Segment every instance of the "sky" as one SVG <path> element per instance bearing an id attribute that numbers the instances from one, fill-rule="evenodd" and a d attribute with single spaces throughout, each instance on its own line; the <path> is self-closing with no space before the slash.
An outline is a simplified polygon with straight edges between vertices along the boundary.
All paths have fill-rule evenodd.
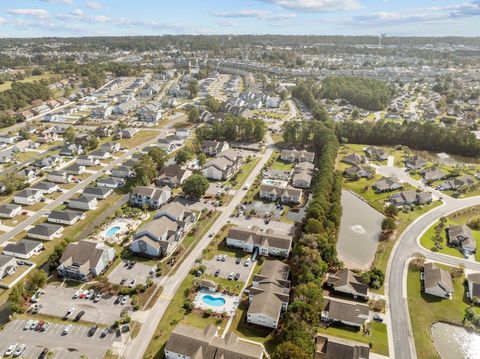
<path id="1" fill-rule="evenodd" d="M 373 35 L 386 34 L 392 36 L 480 36 L 480 0 L 438 0 L 434 1 L 398 0 L 0 0 L 0 37 L 91 36 L 157 35 L 168 34 L 248 34 L 337 35 Z"/>

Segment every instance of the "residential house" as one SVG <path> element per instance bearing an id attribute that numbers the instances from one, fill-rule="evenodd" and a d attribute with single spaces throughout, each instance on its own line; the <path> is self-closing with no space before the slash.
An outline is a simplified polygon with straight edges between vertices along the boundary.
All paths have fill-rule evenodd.
<path id="1" fill-rule="evenodd" d="M 8 135 L 0 135 L 0 143 L 3 144 L 11 145 L 15 143 L 18 137 L 10 135 L 6 134 Z"/>
<path id="2" fill-rule="evenodd" d="M 210 156 L 215 156 L 220 153 L 222 152 L 230 149 L 230 147 L 228 143 L 224 141 L 206 140 L 202 143 L 202 152 Z"/>
<path id="3" fill-rule="evenodd" d="M 108 153 L 112 154 L 120 150 L 121 145 L 117 142 L 107 142 L 109 143 L 105 143 L 100 146 L 100 150 L 106 152 L 110 152 Z"/>
<path id="4" fill-rule="evenodd" d="M 175 131 L 175 135 L 179 137 L 180 138 L 184 139 L 188 138 L 191 134 L 191 130 L 188 128 L 176 128 Z"/>
<path id="5" fill-rule="evenodd" d="M 475 301 L 476 304 L 480 298 L 480 273 L 476 272 L 468 274 L 467 279 L 467 284 L 468 290 L 467 294 L 470 299 L 470 300 Z"/>
<path id="6" fill-rule="evenodd" d="M 90 154 L 89 154 L 92 158 L 100 160 L 106 160 L 110 158 L 111 157 L 111 153 L 106 151 L 98 150 L 97 150 L 90 152 Z"/>
<path id="7" fill-rule="evenodd" d="M 68 183 L 72 181 L 73 176 L 69 174 L 67 174 L 67 172 L 63 170 L 59 171 L 53 171 L 47 174 L 47 180 L 51 182 L 58 183 Z"/>
<path id="8" fill-rule="evenodd" d="M 49 128 L 41 132 L 37 138 L 36 141 L 43 144 L 46 143 L 51 143 L 59 140 L 58 134 L 54 132 L 52 127 Z"/>
<path id="9" fill-rule="evenodd" d="M 84 189 L 82 193 L 87 196 L 91 197 L 95 197 L 97 200 L 101 200 L 105 199 L 113 193 L 113 189 L 112 188 L 104 187 L 88 187 Z"/>
<path id="10" fill-rule="evenodd" d="M 361 155 L 356 153 L 352 153 L 342 158 L 341 161 L 342 162 L 352 165 L 357 165 L 364 164 L 366 161 L 365 157 Z"/>
<path id="11" fill-rule="evenodd" d="M 121 178 L 111 177 L 103 177 L 105 178 L 101 178 L 97 179 L 96 183 L 97 187 L 104 187 L 116 189 L 121 187 L 125 184 L 125 180 Z"/>
<path id="12" fill-rule="evenodd" d="M 18 215 L 22 212 L 22 206 L 21 206 L 17 204 L 2 204 L 4 205 L 0 205 L 0 217 L 3 218 L 13 218 Z"/>
<path id="13" fill-rule="evenodd" d="M 333 323 L 341 323 L 341 324 L 359 328 L 369 319 L 369 309 L 368 305 L 359 303 L 332 298 L 325 297 L 323 303 L 323 309 L 321 313 L 321 320 Z"/>
<path id="14" fill-rule="evenodd" d="M 281 181 L 263 180 L 259 188 L 259 197 L 265 199 L 272 201 L 279 201 L 283 203 L 291 203 L 296 204 L 301 203 L 303 196 L 303 190 L 289 186 L 287 182 Z"/>
<path id="15" fill-rule="evenodd" d="M 358 342 L 351 340 L 325 334 L 318 334 L 315 339 L 315 354 L 314 359 L 370 359 L 370 348 L 367 344 Z"/>
<path id="16" fill-rule="evenodd" d="M 429 192 L 417 192 L 413 190 L 406 191 L 401 191 L 403 192 L 393 194 L 390 198 L 391 203 L 397 206 L 404 206 L 417 204 L 421 205 L 431 203 L 432 199 L 432 194 Z"/>
<path id="17" fill-rule="evenodd" d="M 48 241 L 61 236 L 63 232 L 63 226 L 54 224 L 46 223 L 42 223 L 36 225 L 27 231 L 27 235 L 28 237 L 37 239 L 46 240 Z"/>
<path id="18" fill-rule="evenodd" d="M 476 183 L 474 178 L 470 175 L 464 175 L 464 176 L 452 178 L 444 182 L 437 187 L 437 189 L 442 190 L 464 190 L 469 188 L 475 184 Z"/>
<path id="19" fill-rule="evenodd" d="M 118 133 L 118 137 L 127 139 L 132 138 L 140 131 L 136 128 L 127 128 L 122 130 Z"/>
<path id="20" fill-rule="evenodd" d="M 113 177 L 126 179 L 127 178 L 132 177 L 135 173 L 132 167 L 122 166 L 124 165 L 120 165 L 113 168 L 112 168 L 111 172 L 111 176 Z"/>
<path id="21" fill-rule="evenodd" d="M 58 166 L 60 166 L 63 162 L 63 161 L 62 157 L 58 156 L 54 155 L 56 156 L 50 156 L 40 159 L 36 160 L 33 164 L 34 166 L 43 170 L 49 170 L 53 169 Z"/>
<path id="22" fill-rule="evenodd" d="M 249 289 L 249 307 L 247 313 L 247 322 L 266 327 L 276 329 L 279 323 L 281 313 L 287 310 L 289 301 L 290 283 L 288 279 L 289 273 L 289 266 L 281 261 L 274 260 L 265 261 L 259 274 L 254 275 L 252 285 Z"/>
<path id="23" fill-rule="evenodd" d="M 294 168 L 292 172 L 292 183 L 293 187 L 299 188 L 306 189 L 310 188 L 314 173 L 314 164 L 309 162 L 299 162 Z"/>
<path id="24" fill-rule="evenodd" d="M 48 222 L 52 223 L 68 225 L 72 225 L 76 223 L 77 221 L 82 220 L 86 218 L 86 216 L 84 212 L 75 211 L 71 210 L 60 210 L 56 211 L 53 211 L 48 215 L 47 220 Z"/>
<path id="25" fill-rule="evenodd" d="M 202 329 L 187 325 L 181 324 L 175 327 L 170 336 L 164 348 L 165 358 L 168 359 L 228 359 L 263 359 L 263 348 L 257 345 L 240 341 L 238 336 L 232 332 L 228 332 L 225 336 L 219 336 L 217 326 L 210 325 Z"/>
<path id="26" fill-rule="evenodd" d="M 452 225 L 447 228 L 448 241 L 448 245 L 454 247 L 458 248 L 467 254 L 471 253 L 475 253 L 476 249 L 476 242 L 472 232 L 470 228 L 466 225 Z"/>
<path id="27" fill-rule="evenodd" d="M 283 161 L 292 163 L 299 162 L 308 162 L 313 163 L 315 155 L 315 153 L 306 151 L 304 150 L 299 151 L 295 149 L 291 150 L 282 150 L 281 155 L 280 157 Z"/>
<path id="28" fill-rule="evenodd" d="M 428 294 L 442 298 L 451 298 L 453 294 L 454 290 L 452 279 L 450 273 L 446 270 L 438 267 L 432 262 L 428 262 L 430 263 L 425 263 L 423 272 L 424 284 L 424 292 Z"/>
<path id="29" fill-rule="evenodd" d="M 57 271 L 60 277 L 76 280 L 88 281 L 99 275 L 108 267 L 115 257 L 115 249 L 106 245 L 102 242 L 98 242 L 87 240 L 83 240 L 78 242 L 68 244 L 60 260 L 60 264 L 57 268 Z"/>
<path id="30" fill-rule="evenodd" d="M 160 209 L 153 221 L 149 222 L 139 229 L 138 229 L 130 246 L 131 251 L 138 254 L 149 257 L 161 257 L 169 255 L 174 251 L 194 221 L 195 217 L 192 212 L 188 212 L 185 208 L 181 208 L 183 214 L 179 214 L 179 205 L 171 206 L 166 205 Z"/>
<path id="31" fill-rule="evenodd" d="M 431 182 L 443 179 L 447 176 L 447 173 L 435 167 L 431 167 L 423 171 L 423 177 L 425 182 L 427 183 L 431 183 Z"/>
<path id="32" fill-rule="evenodd" d="M 92 210 L 96 209 L 97 205 L 97 199 L 95 196 L 91 196 L 84 194 L 83 194 L 77 198 L 71 199 L 68 202 L 68 208 L 75 209 L 86 210 L 84 211 Z"/>
<path id="33" fill-rule="evenodd" d="M 391 177 L 388 178 L 384 177 L 373 184 L 375 185 L 371 186 L 373 187 L 376 193 L 382 193 L 394 191 L 403 188 L 402 184 L 398 182 L 398 180 Z"/>
<path id="34" fill-rule="evenodd" d="M 133 189 L 129 200 L 131 205 L 141 207 L 145 207 L 153 209 L 158 209 L 170 199 L 172 194 L 171 190 L 167 185 L 161 188 L 153 187 L 142 186 L 138 186 Z"/>
<path id="35" fill-rule="evenodd" d="M 421 157 L 417 155 L 413 155 L 411 156 L 407 156 L 404 161 L 405 165 L 406 168 L 410 170 L 417 170 L 421 168 L 427 164 L 427 161 Z"/>
<path id="36" fill-rule="evenodd" d="M 14 257 L 1 254 L 0 255 L 0 280 L 10 275 L 14 274 L 18 266 L 17 260 Z"/>
<path id="37" fill-rule="evenodd" d="M 368 146 L 370 147 L 365 148 L 365 152 L 368 157 L 373 160 L 380 161 L 388 160 L 388 155 L 383 149 L 376 147 L 372 146 Z"/>
<path id="38" fill-rule="evenodd" d="M 373 175 L 373 170 L 369 167 L 362 165 L 354 165 L 350 167 L 345 169 L 343 173 L 344 176 L 350 178 L 371 178 Z"/>
<path id="39" fill-rule="evenodd" d="M 86 167 L 83 165 L 82 165 L 75 163 L 65 168 L 65 172 L 66 170 L 67 174 L 76 175 L 80 175 L 86 172 Z"/>
<path id="40" fill-rule="evenodd" d="M 162 111 L 160 107 L 153 104 L 146 104 L 146 105 L 137 110 L 137 120 L 142 122 L 151 123 L 156 123 L 160 120 L 162 115 Z"/>
<path id="41" fill-rule="evenodd" d="M 361 276 L 346 268 L 340 270 L 333 274 L 329 274 L 326 281 L 327 285 L 334 290 L 334 291 L 351 295 L 356 298 L 368 299 L 368 285 L 364 284 L 361 278 Z"/>
<path id="42" fill-rule="evenodd" d="M 18 204 L 27 205 L 27 206 L 32 205 L 38 203 L 43 199 L 43 195 L 41 191 L 34 190 L 29 188 L 27 188 L 15 194 L 14 195 L 13 199 L 14 203 Z"/>
<path id="43" fill-rule="evenodd" d="M 80 155 L 84 153 L 83 149 L 81 145 L 71 144 L 65 144 L 61 149 L 59 154 L 62 156 L 73 157 Z"/>
<path id="44" fill-rule="evenodd" d="M 78 156 L 76 160 L 76 164 L 83 166 L 91 167 L 93 166 L 97 166 L 100 164 L 100 160 L 90 155 L 80 155 L 82 156 Z"/>
<path id="45" fill-rule="evenodd" d="M 22 259 L 28 259 L 35 255 L 39 254 L 44 248 L 43 244 L 40 242 L 27 239 L 21 239 L 20 241 L 12 243 L 7 244 L 3 249 L 3 254 L 11 256 Z"/>
<path id="46" fill-rule="evenodd" d="M 214 159 L 207 161 L 203 167 L 202 171 L 202 175 L 208 179 L 219 180 L 224 180 L 228 179 L 234 175 L 240 168 L 243 163 L 243 158 L 242 154 L 238 151 L 232 150 L 228 150 L 219 153 Z"/>
<path id="47" fill-rule="evenodd" d="M 161 169 L 158 176 L 155 180 L 156 185 L 159 186 L 168 185 L 170 188 L 174 188 L 182 184 L 186 179 L 192 175 L 192 171 L 188 169 L 184 169 L 178 165 L 172 164 Z"/>
<path id="48" fill-rule="evenodd" d="M 48 194 L 52 194 L 52 193 L 60 190 L 60 188 L 58 184 L 46 181 L 41 181 L 43 182 L 37 182 L 37 183 L 30 186 L 30 188 L 41 192 L 43 195 Z"/>
<path id="49" fill-rule="evenodd" d="M 254 225 L 252 228 L 238 227 L 232 227 L 229 231 L 226 238 L 226 245 L 233 247 L 238 248 L 251 253 L 257 250 L 259 255 L 265 256 L 269 255 L 283 257 L 288 257 L 292 244 L 292 237 L 287 235 L 276 233 L 271 229 L 264 230 Z"/>

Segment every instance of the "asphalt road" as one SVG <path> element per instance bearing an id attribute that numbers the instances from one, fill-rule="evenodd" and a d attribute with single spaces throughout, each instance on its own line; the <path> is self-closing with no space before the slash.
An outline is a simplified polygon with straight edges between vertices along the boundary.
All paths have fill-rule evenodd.
<path id="1" fill-rule="evenodd" d="M 418 241 L 422 234 L 441 217 L 465 208 L 480 204 L 480 197 L 475 197 L 463 199 L 454 199 L 444 195 L 444 204 L 428 212 L 409 225 L 399 238 L 390 256 L 386 276 L 386 292 L 388 299 L 388 304 L 391 320 L 390 343 L 393 347 L 391 357 L 397 359 L 412 359 L 417 358 L 410 320 L 407 297 L 406 282 L 406 275 L 410 259 L 417 255 L 423 255 L 426 259 L 454 266 L 463 266 L 468 270 L 480 271 L 480 263 L 470 261 L 430 251 L 421 247 Z"/>

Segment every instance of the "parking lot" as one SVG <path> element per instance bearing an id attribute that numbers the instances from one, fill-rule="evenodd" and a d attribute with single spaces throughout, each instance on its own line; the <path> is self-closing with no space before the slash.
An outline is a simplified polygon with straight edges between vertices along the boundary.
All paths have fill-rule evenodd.
<path id="1" fill-rule="evenodd" d="M 213 276 L 216 270 L 219 269 L 220 271 L 218 277 L 225 278 L 232 272 L 236 273 L 240 273 L 239 281 L 246 282 L 254 265 L 255 264 L 250 264 L 249 268 L 244 265 L 245 261 L 250 258 L 250 256 L 246 256 L 242 258 L 239 264 L 235 263 L 236 259 L 235 257 L 226 255 L 226 261 L 218 261 L 216 256 L 210 260 L 205 260 L 202 262 L 206 267 L 206 274 Z"/>
<path id="2" fill-rule="evenodd" d="M 6 324 L 0 335 L 0 355 L 3 355 L 9 345 L 17 343 L 24 343 L 27 347 L 20 357 L 25 358 L 37 358 L 45 347 L 55 354 L 53 358 L 79 359 L 83 354 L 90 359 L 100 359 L 104 357 L 105 353 L 112 345 L 113 341 L 121 341 L 122 337 L 114 332 L 107 334 L 104 338 L 100 338 L 102 330 L 100 327 L 91 338 L 87 334 L 90 327 L 81 325 L 74 325 L 69 334 L 61 335 L 66 325 L 67 324 L 53 323 L 43 332 L 23 329 L 27 321 L 25 318 L 21 320 L 15 320 Z"/>
<path id="3" fill-rule="evenodd" d="M 254 226 L 257 226 L 264 229 L 264 230 L 271 229 L 276 233 L 289 235 L 293 235 L 294 224 L 272 220 L 267 224 L 266 224 L 264 219 L 255 217 L 238 216 L 240 217 L 232 217 L 230 220 L 231 223 L 239 226 L 244 227 L 250 228 Z"/>
<path id="4" fill-rule="evenodd" d="M 126 280 L 123 286 L 128 286 L 131 281 L 135 279 L 135 285 L 139 284 L 144 285 L 146 281 L 149 276 L 149 273 L 152 267 L 142 263 L 137 263 L 130 269 L 125 266 L 126 261 L 122 261 L 111 272 L 108 277 L 108 281 L 113 284 L 120 284 L 124 278 Z M 156 278 L 157 277 L 153 276 L 152 278 L 155 282 Z"/>
<path id="5" fill-rule="evenodd" d="M 90 299 L 72 299 L 73 295 L 78 289 L 77 287 L 73 288 L 66 288 L 49 285 L 45 289 L 45 294 L 39 298 L 39 303 L 43 306 L 38 313 L 62 318 L 69 309 L 73 307 L 75 311 L 71 317 L 72 320 L 77 313 L 83 310 L 85 313 L 81 320 L 100 324 L 111 325 L 116 320 L 120 318 L 120 314 L 123 309 L 128 308 L 129 302 L 126 305 L 114 304 L 116 296 L 103 296 L 97 304 Z"/>

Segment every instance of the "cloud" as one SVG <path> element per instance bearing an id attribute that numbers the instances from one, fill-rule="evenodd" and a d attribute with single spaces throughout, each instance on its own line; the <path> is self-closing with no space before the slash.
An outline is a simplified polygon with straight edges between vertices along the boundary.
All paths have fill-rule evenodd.
<path id="1" fill-rule="evenodd" d="M 219 26 L 224 27 L 232 27 L 237 26 L 237 23 L 231 20 L 226 19 L 224 20 L 220 20 L 213 22 Z"/>
<path id="2" fill-rule="evenodd" d="M 356 0 L 259 0 L 271 4 L 277 5 L 284 9 L 297 11 L 308 12 L 323 12 L 340 11 L 353 10 L 361 8 L 360 3 Z"/>
<path id="3" fill-rule="evenodd" d="M 69 14 L 63 15 L 57 15 L 56 18 L 62 20 L 68 19 L 73 20 L 89 23 L 105 23 L 110 21 L 109 17 L 103 15 L 99 15 L 95 16 L 87 15 L 83 10 L 79 9 L 73 9 Z"/>
<path id="4" fill-rule="evenodd" d="M 7 21 L 7 20 L 3 18 L 0 17 L 0 25 L 2 25 L 8 22 Z"/>
<path id="5" fill-rule="evenodd" d="M 222 12 L 215 12 L 211 14 L 217 17 L 230 18 L 253 18 L 266 21 L 273 22 L 283 22 L 295 18 L 297 15 L 293 13 L 287 13 L 273 14 L 268 11 L 248 9 L 242 9 L 242 10 Z"/>
<path id="6" fill-rule="evenodd" d="M 74 0 L 38 0 L 42 2 L 57 3 L 61 3 L 69 5 L 73 5 L 74 4 Z"/>
<path id="7" fill-rule="evenodd" d="M 49 15 L 48 11 L 44 9 L 7 9 L 6 12 L 12 15 L 17 16 L 28 16 L 33 17 L 39 19 L 46 19 L 50 16 Z"/>
<path id="8" fill-rule="evenodd" d="M 85 3 L 85 6 L 90 9 L 95 10 L 100 10 L 104 8 L 103 4 L 100 3 L 95 1 L 89 1 Z"/>

